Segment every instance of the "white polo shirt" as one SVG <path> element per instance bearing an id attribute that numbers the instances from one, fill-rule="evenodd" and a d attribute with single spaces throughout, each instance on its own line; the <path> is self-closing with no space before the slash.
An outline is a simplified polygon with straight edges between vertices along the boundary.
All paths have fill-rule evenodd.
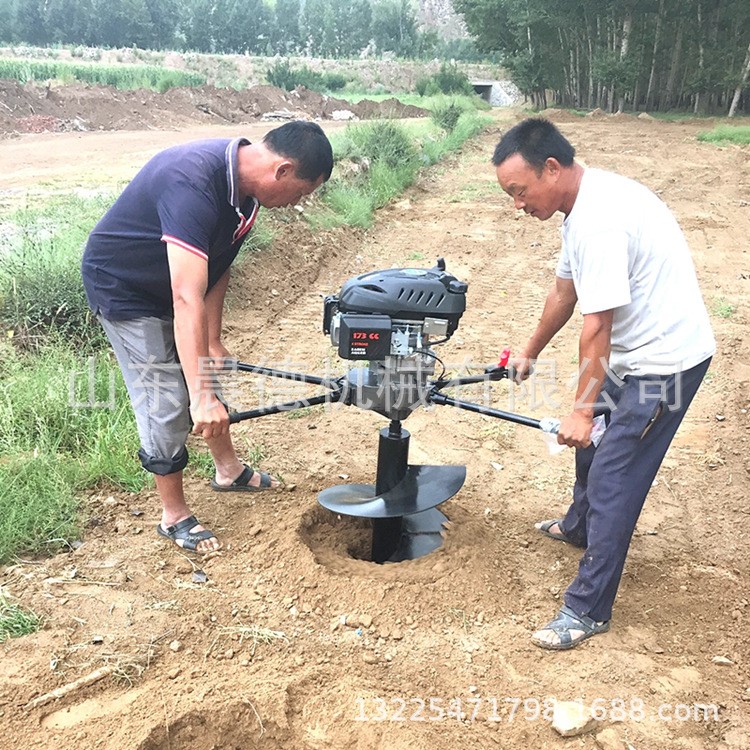
<path id="1" fill-rule="evenodd" d="M 557 269 L 558 277 L 573 280 L 582 315 L 613 309 L 610 367 L 621 378 L 627 375 L 668 374 L 687 370 L 715 353 L 715 342 L 686 241 L 677 221 L 664 203 L 646 187 L 628 178 L 598 169 L 585 168 L 575 205 L 561 227 L 562 250 Z"/>

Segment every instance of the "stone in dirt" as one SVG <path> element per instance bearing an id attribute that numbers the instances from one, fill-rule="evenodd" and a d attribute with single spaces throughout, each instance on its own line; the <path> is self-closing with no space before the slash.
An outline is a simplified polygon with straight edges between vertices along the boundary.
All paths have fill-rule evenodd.
<path id="1" fill-rule="evenodd" d="M 553 711 L 552 727 L 562 736 L 568 737 L 577 736 L 592 731 L 598 723 L 591 713 L 590 708 L 580 703 L 573 701 L 560 701 L 555 703 Z"/>

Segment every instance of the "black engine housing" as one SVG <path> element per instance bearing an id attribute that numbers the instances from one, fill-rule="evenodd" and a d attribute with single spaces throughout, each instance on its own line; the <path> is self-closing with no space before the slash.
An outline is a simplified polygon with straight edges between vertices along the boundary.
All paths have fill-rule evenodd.
<path id="1" fill-rule="evenodd" d="M 458 326 L 459 321 L 466 308 L 466 293 L 469 285 L 446 271 L 443 259 L 439 259 L 436 266 L 431 269 L 399 268 L 371 272 L 350 279 L 342 287 L 339 295 L 326 297 L 325 302 L 323 329 L 325 333 L 330 333 L 331 320 L 335 312 L 377 315 L 385 315 L 394 320 L 424 321 L 426 317 L 447 320 L 447 336 L 451 336 Z"/>

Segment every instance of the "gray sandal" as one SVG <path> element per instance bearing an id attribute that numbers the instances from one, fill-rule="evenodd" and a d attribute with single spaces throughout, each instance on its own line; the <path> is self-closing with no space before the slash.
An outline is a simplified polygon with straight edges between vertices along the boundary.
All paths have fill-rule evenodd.
<path id="1" fill-rule="evenodd" d="M 539 630 L 548 630 L 554 632 L 559 637 L 559 643 L 550 643 L 532 636 L 531 641 L 541 648 L 553 650 L 565 650 L 573 648 L 592 636 L 601 633 L 607 632 L 610 627 L 609 621 L 598 622 L 587 616 L 577 614 L 567 606 L 563 606 L 554 619 Z M 571 630 L 581 631 L 581 634 L 575 637 L 571 636 Z"/>

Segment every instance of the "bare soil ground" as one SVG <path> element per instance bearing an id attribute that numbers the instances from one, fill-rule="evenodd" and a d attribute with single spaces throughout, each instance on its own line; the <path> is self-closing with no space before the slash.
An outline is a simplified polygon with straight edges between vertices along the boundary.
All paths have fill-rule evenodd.
<path id="1" fill-rule="evenodd" d="M 160 750 L 355 748 L 361 750 L 616 748 L 700 750 L 750 747 L 750 690 L 748 524 L 750 347 L 745 334 L 750 313 L 750 151 L 699 144 L 694 136 L 706 124 L 650 122 L 627 118 L 583 119 L 557 116 L 586 164 L 619 170 L 656 190 L 675 212 L 687 234 L 720 346 L 713 367 L 665 461 L 638 525 L 609 632 L 568 653 L 546 653 L 531 645 L 528 634 L 550 618 L 577 566 L 578 551 L 538 535 L 532 523 L 563 512 L 570 497 L 573 454 L 549 456 L 538 432 L 447 408 L 416 412 L 405 424 L 412 436 L 411 462 L 467 465 L 468 477 L 461 492 L 442 507 L 451 522 L 441 549 L 419 560 L 382 567 L 359 558 L 367 531 L 318 507 L 317 492 L 338 482 L 371 482 L 381 417 L 349 407 L 264 418 L 235 428 L 239 446 L 261 448 L 263 468 L 282 476 L 286 487 L 275 494 L 215 494 L 197 477 L 189 480 L 188 495 L 197 515 L 221 537 L 226 548 L 212 560 L 192 562 L 153 533 L 158 516 L 156 495 L 95 492 L 85 499 L 89 522 L 81 548 L 47 560 L 21 561 L 0 571 L 0 583 L 47 619 L 42 632 L 0 646 L 0 708 L 6 735 L 20 749 L 113 748 Z M 249 260 L 235 279 L 226 340 L 241 359 L 311 372 L 345 372 L 320 330 L 322 298 L 354 274 L 393 265 L 430 266 L 442 254 L 455 275 L 469 282 L 468 309 L 455 336 L 437 352 L 449 365 L 492 363 L 506 344 L 518 349 L 534 325 L 553 273 L 559 240 L 556 219 L 544 224 L 516 213 L 495 184 L 489 157 L 501 129 L 517 115 L 504 113 L 495 127 L 448 163 L 429 172 L 405 197 L 380 213 L 376 228 L 366 233 L 343 231 L 313 237 L 302 221 L 290 221 L 272 251 Z M 557 361 L 557 394 L 513 390 L 506 382 L 494 385 L 494 405 L 538 416 L 563 413 L 573 398 L 568 379 L 575 371 L 577 325 L 573 320 L 548 353 Z M 591 733 L 571 739 L 559 737 L 537 711 L 551 697 L 596 703 L 607 718 Z M 117 667 L 116 675 L 43 707 L 26 711 L 29 700 L 105 665 Z M 86 161 L 89 136 L 60 135 L 56 143 L 72 162 Z M 284 635 L 267 643 L 233 629 L 250 625 Z M 257 383 L 251 377 L 236 386 L 245 405 L 257 401 Z M 31 135 L 25 142 L 29 165 L 45 159 Z M 192 582 L 195 566 L 206 572 L 207 583 Z M 454 698 L 462 702 L 465 718 L 456 717 Z M 152 133 L 142 133 L 143 149 L 150 148 Z"/>

